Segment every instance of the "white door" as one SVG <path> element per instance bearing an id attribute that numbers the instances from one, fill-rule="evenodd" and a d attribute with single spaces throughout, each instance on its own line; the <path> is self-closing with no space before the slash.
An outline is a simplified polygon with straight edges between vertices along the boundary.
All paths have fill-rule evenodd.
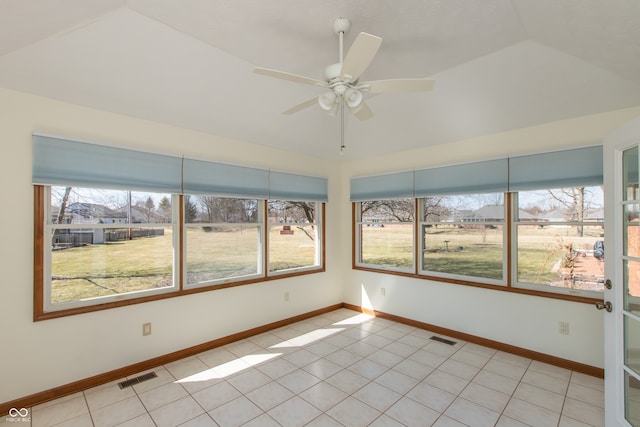
<path id="1" fill-rule="evenodd" d="M 607 426 L 640 426 L 640 117 L 612 132 L 605 138 L 604 153 L 605 213 L 606 220 L 605 239 L 605 273 L 612 288 L 604 291 L 604 304 L 598 304 L 604 315 L 605 339 L 605 417 Z"/>

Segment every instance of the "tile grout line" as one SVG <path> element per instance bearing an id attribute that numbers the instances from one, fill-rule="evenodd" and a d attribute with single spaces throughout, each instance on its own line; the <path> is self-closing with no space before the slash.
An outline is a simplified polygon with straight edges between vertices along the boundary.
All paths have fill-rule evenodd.
<path id="1" fill-rule="evenodd" d="M 516 391 L 522 382 L 522 379 L 526 374 L 532 362 L 533 361 L 529 361 L 526 368 L 525 369 L 516 386 L 509 396 L 509 399 L 508 399 L 506 404 L 502 410 L 500 416 L 501 417 L 505 416 L 506 418 L 514 419 L 508 415 L 504 413 L 507 408 L 511 402 L 514 398 Z M 530 425 L 521 420 L 516 419 L 516 422 L 517 421 L 523 424 L 530 426 Z M 558 418 L 558 422 L 559 424 L 559 420 Z"/>
<path id="2" fill-rule="evenodd" d="M 439 418 L 443 416 L 446 416 L 445 413 L 453 404 L 458 398 L 462 399 L 467 400 L 460 396 L 469 386 L 473 381 L 493 358 L 497 352 L 497 350 L 483 365 L 473 377 L 469 381 L 465 387 L 460 391 L 452 401 L 442 412 Z M 447 362 L 454 354 L 456 354 L 464 348 L 464 344 L 463 346 L 447 358 Z M 491 410 L 491 408 L 487 408 L 483 405 L 470 401 L 470 402 L 478 405 L 484 408 Z M 497 423 L 502 415 L 504 408 L 499 414 L 498 418 L 495 423 Z M 465 424 L 461 421 L 455 419 L 455 421 Z"/>
<path id="3" fill-rule="evenodd" d="M 374 322 L 368 323 L 372 319 L 368 319 L 359 324 L 348 325 L 344 330 L 334 335 L 326 336 L 308 343 L 297 345 L 295 350 L 289 351 L 284 351 L 277 359 L 289 361 L 284 357 L 298 351 L 305 350 L 313 354 L 314 361 L 300 365 L 304 360 L 299 358 L 297 363 L 289 362 L 296 366 L 294 370 L 276 378 L 272 378 L 271 375 L 266 375 L 270 378 L 267 383 L 255 388 L 256 389 L 268 384 L 277 384 L 283 387 L 293 394 L 282 402 L 278 403 L 274 408 L 296 397 L 297 397 L 312 407 L 319 411 L 317 416 L 307 422 L 317 422 L 318 418 L 325 416 L 338 423 L 341 423 L 337 419 L 331 416 L 328 412 L 348 399 L 352 398 L 358 402 L 380 413 L 373 419 L 369 422 L 374 422 L 385 416 L 398 422 L 403 423 L 386 412 L 401 400 L 405 398 L 431 409 L 428 405 L 415 400 L 408 396 L 417 387 L 422 384 L 435 372 L 442 372 L 462 379 L 467 382 L 459 392 L 455 394 L 434 385 L 431 386 L 441 391 L 454 394 L 454 396 L 451 402 L 438 413 L 438 417 L 434 419 L 434 423 L 443 418 L 446 411 L 459 399 L 467 401 L 486 409 L 497 413 L 498 412 L 487 406 L 461 396 L 472 384 L 485 386 L 479 383 L 474 383 L 474 380 L 483 372 L 487 372 L 497 376 L 513 380 L 515 378 L 485 369 L 490 362 L 494 361 L 502 363 L 509 366 L 523 368 L 524 370 L 520 376 L 513 390 L 509 395 L 505 405 L 499 413 L 496 423 L 504 416 L 510 419 L 514 417 L 505 415 L 505 410 L 513 400 L 518 389 L 522 384 L 539 389 L 545 392 L 553 393 L 555 392 L 522 381 L 528 372 L 538 374 L 555 379 L 561 379 L 548 371 L 540 370 L 538 366 L 532 366 L 533 361 L 525 358 L 527 360 L 526 367 L 511 360 L 502 360 L 498 358 L 501 352 L 495 350 L 481 366 L 474 364 L 478 359 L 474 359 L 470 355 L 486 357 L 487 353 L 479 352 L 481 345 L 476 352 L 474 347 L 464 350 L 469 343 L 462 340 L 458 341 L 461 345 L 448 355 L 440 354 L 445 352 L 431 352 L 437 347 L 428 348 L 431 343 L 426 336 L 428 334 L 413 334 L 417 331 L 423 331 L 417 328 L 393 327 L 395 324 L 380 323 L 381 328 L 376 327 Z M 345 394 L 345 397 L 334 403 L 325 410 L 323 410 L 305 399 L 300 395 L 305 391 L 319 384 L 324 383 L 334 387 L 327 379 L 339 375 L 345 371 L 359 375 L 367 380 L 358 388 Z M 371 404 L 357 398 L 355 394 L 366 387 L 370 386 L 373 382 L 377 385 L 390 392 L 398 393 L 399 397 L 387 406 L 385 401 L 386 410 L 379 409 Z M 279 381 L 285 376 L 298 371 L 309 375 L 319 380 L 310 386 L 305 386 L 302 390 L 296 391 L 290 389 Z M 407 376 L 416 381 L 415 384 L 405 383 L 401 386 L 402 392 L 397 391 L 386 384 L 375 381 L 390 372 L 396 372 Z M 336 320 L 329 318 L 325 318 L 328 323 L 321 325 L 302 325 L 298 328 L 293 327 L 287 331 L 283 330 L 282 335 L 289 335 L 295 332 L 300 336 L 313 331 L 308 329 L 328 329 L 336 326 L 335 324 L 346 319 L 346 313 L 341 313 L 340 320 Z M 303 369 L 318 361 L 324 361 L 339 365 L 339 370 L 325 378 L 316 377 L 312 372 Z M 452 361 L 465 365 L 478 370 L 468 380 L 440 369 L 447 361 Z M 569 370 L 570 374 L 563 395 L 563 399 L 559 415 L 558 424 L 563 416 L 563 412 L 566 406 L 570 387 L 574 384 L 584 387 L 587 389 L 600 392 L 594 382 L 587 385 L 583 385 L 577 382 L 573 383 L 572 380 L 578 377 L 574 371 Z M 230 401 L 244 397 L 252 404 L 258 407 L 260 410 L 258 415 L 249 420 L 243 422 L 248 423 L 266 414 L 270 419 L 276 421 L 271 416 L 251 399 L 243 392 L 235 385 L 227 380 L 236 375 L 231 375 L 230 377 L 221 379 L 241 395 Z M 432 363 L 436 366 L 428 365 L 410 358 L 420 351 L 425 352 L 444 359 L 438 363 Z M 337 364 L 327 357 L 340 351 L 345 351 L 357 360 L 351 362 L 348 358 L 343 360 L 348 361 L 344 367 L 341 363 Z M 145 412 L 154 424 L 158 424 L 153 419 L 149 410 L 142 400 L 140 395 L 163 386 L 164 383 L 146 390 L 140 391 L 132 385 L 134 394 L 145 410 Z M 365 370 L 363 375 L 353 370 L 355 364 L 365 361 L 377 364 L 384 368 L 381 372 L 377 373 L 377 368 L 369 372 L 367 364 L 363 365 Z M 407 365 L 407 369 L 411 368 L 416 374 L 415 376 L 395 369 L 399 364 L 407 361 L 411 361 L 415 367 Z M 342 336 L 351 341 L 346 344 L 337 345 L 332 343 L 327 339 L 336 336 Z M 88 412 L 91 422 L 95 426 L 93 415 L 94 415 L 89 406 L 87 398 L 87 389 L 82 392 L 83 400 Z M 167 402 L 160 406 L 168 405 L 187 396 L 194 400 L 193 393 L 186 388 L 183 384 L 179 384 L 186 395 L 171 402 Z M 271 352 L 270 346 L 255 343 L 249 338 L 242 340 L 249 342 L 260 348 L 253 351 L 266 351 Z M 324 343 L 330 346 L 322 349 L 318 348 L 320 354 L 306 348 L 311 344 Z M 212 419 L 214 418 L 206 411 L 201 403 L 196 400 L 196 403 L 203 413 L 191 419 L 181 422 L 188 422 L 205 414 Z M 177 383 L 176 376 L 164 365 L 155 369 L 165 369 L 172 380 L 170 383 Z M 452 359 L 456 354 L 469 353 L 465 361 L 458 358 Z M 426 372 L 428 368 L 429 372 L 423 379 L 419 372 L 422 368 L 418 366 L 423 366 Z M 366 346 L 354 347 L 350 351 L 345 348 L 358 343 L 366 344 Z M 577 401 L 598 408 L 599 406 L 593 405 L 585 399 L 577 399 Z M 201 361 L 209 369 L 214 369 L 196 355 L 194 357 Z M 273 335 L 284 342 L 292 339 L 285 339 L 273 333 Z M 394 344 L 402 344 L 394 351 L 391 350 Z M 387 353 L 380 353 L 377 358 L 372 358 L 373 355 L 382 351 Z M 236 359 L 241 358 L 235 352 L 231 352 Z M 529 403 L 535 407 L 545 408 L 534 403 Z M 370 324 L 372 327 L 363 328 L 364 324 Z M 408 339 L 408 337 L 413 335 L 417 340 Z M 426 356 L 426 360 L 440 360 L 438 359 L 429 359 L 430 356 Z M 500 393 L 500 391 L 488 387 L 491 390 Z M 558 385 L 554 380 L 550 385 Z M 369 341 L 378 343 L 376 345 L 370 344 Z M 386 341 L 375 337 L 384 338 L 390 342 Z M 230 402 L 226 402 L 216 407 L 219 407 Z M 421 344 L 417 348 L 414 343 Z M 404 386 L 410 386 L 405 391 Z M 259 371 L 258 367 L 251 365 Z M 301 386 L 295 386 L 296 390 Z M 462 423 L 453 417 L 452 419 Z M 219 348 L 224 348 L 229 351 L 225 346 Z M 473 363 L 466 363 L 470 360 Z M 339 386 L 338 389 L 344 392 Z M 327 354 L 326 350 L 331 350 Z M 455 369 L 455 364 L 451 366 Z M 372 399 L 371 403 L 376 403 Z M 372 338 L 371 340 L 367 341 L 368 338 Z M 590 394 L 586 397 L 591 398 Z M 388 383 L 390 386 L 394 383 Z M 524 422 L 514 418 L 520 422 Z"/>

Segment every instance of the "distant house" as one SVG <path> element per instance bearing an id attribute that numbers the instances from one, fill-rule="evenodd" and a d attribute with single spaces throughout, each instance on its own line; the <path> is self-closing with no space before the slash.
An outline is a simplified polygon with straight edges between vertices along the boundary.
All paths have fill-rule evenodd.
<path id="1" fill-rule="evenodd" d="M 584 221 L 604 222 L 604 210 L 603 208 L 599 208 L 597 209 L 587 210 L 584 214 Z"/>
<path id="2" fill-rule="evenodd" d="M 472 212 L 470 215 L 463 218 L 462 221 L 470 223 L 477 222 L 504 222 L 504 205 L 486 205 Z"/>
<path id="3" fill-rule="evenodd" d="M 568 216 L 570 216 L 566 210 L 554 209 L 554 210 L 543 213 L 538 216 L 540 221 L 551 222 L 562 222 L 566 221 Z"/>
<path id="4" fill-rule="evenodd" d="M 127 223 L 127 215 L 125 213 L 110 209 L 103 205 L 88 203 L 75 202 L 68 205 L 65 210 L 64 219 L 60 222 L 71 224 L 104 224 Z M 51 210 L 52 219 L 56 221 L 60 210 L 59 206 L 54 206 Z"/>
<path id="5" fill-rule="evenodd" d="M 136 207 L 112 209 L 100 204 L 75 202 L 67 206 L 61 223 L 87 225 L 87 228 L 80 228 L 60 229 L 56 236 L 54 244 L 58 246 L 64 245 L 76 246 L 82 244 L 99 244 L 111 241 L 116 241 L 136 237 L 152 235 L 160 235 L 165 232 L 161 229 L 143 229 L 131 231 L 128 219 L 131 215 L 131 224 L 165 222 L 154 212 L 145 213 Z M 124 228 L 112 229 L 90 227 L 97 224 L 122 224 Z M 57 205 L 51 207 L 51 221 L 57 222 L 60 209 Z"/>
<path id="6" fill-rule="evenodd" d="M 112 209 L 100 204 L 75 202 L 68 205 L 65 210 L 65 214 L 62 223 L 73 224 L 128 224 L 128 215 L 131 215 L 131 224 L 164 222 L 160 216 L 154 212 L 146 213 L 136 207 L 131 207 L 130 212 L 126 206 L 118 209 Z M 52 206 L 51 211 L 52 221 L 57 222 L 59 211 L 59 206 Z"/>
<path id="7" fill-rule="evenodd" d="M 577 214 L 573 213 L 573 211 L 569 209 L 556 209 L 540 215 L 540 219 L 550 222 L 554 222 L 577 221 L 578 219 Z M 598 208 L 594 209 L 586 209 L 583 213 L 583 221 L 600 222 L 604 222 L 604 212 L 603 208 Z"/>
<path id="8" fill-rule="evenodd" d="M 461 221 L 470 223 L 477 222 L 489 223 L 494 222 L 504 222 L 504 205 L 486 205 L 474 211 L 469 215 L 464 217 Z M 518 213 L 518 217 L 519 221 L 532 222 L 544 220 L 541 215 L 534 215 L 520 209 Z"/>

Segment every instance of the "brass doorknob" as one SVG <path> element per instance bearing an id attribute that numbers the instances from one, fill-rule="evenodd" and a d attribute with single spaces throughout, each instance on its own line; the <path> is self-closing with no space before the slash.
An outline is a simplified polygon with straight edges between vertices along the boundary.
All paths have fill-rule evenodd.
<path id="1" fill-rule="evenodd" d="M 595 305 L 598 310 L 602 310 L 604 309 L 608 312 L 612 312 L 612 306 L 611 302 L 607 301 L 605 302 L 596 302 Z"/>

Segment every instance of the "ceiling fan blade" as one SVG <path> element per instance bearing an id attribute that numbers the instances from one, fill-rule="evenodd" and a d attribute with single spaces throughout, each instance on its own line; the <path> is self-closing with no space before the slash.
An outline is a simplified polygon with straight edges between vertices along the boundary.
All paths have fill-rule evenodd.
<path id="1" fill-rule="evenodd" d="M 259 67 L 254 68 L 254 73 L 280 79 L 298 83 L 305 84 L 314 85 L 322 87 L 328 87 L 328 84 L 326 82 L 302 76 L 294 74 L 276 70 Z"/>
<path id="2" fill-rule="evenodd" d="M 413 92 L 428 91 L 432 90 L 435 84 L 435 80 L 427 78 L 409 78 L 407 79 L 396 79 L 382 80 L 363 82 L 359 85 L 365 85 L 369 86 L 368 93 L 386 93 L 409 92 Z"/>
<path id="3" fill-rule="evenodd" d="M 363 101 L 359 106 L 354 108 L 350 108 L 351 111 L 354 116 L 358 119 L 362 121 L 364 121 L 372 118 L 373 117 L 373 113 L 369 106 Z"/>
<path id="4" fill-rule="evenodd" d="M 297 112 L 307 108 L 317 103 L 319 98 L 315 97 L 314 97 L 283 112 L 282 114 L 288 115 L 293 114 Z"/>
<path id="5" fill-rule="evenodd" d="M 356 82 L 372 61 L 380 47 L 382 40 L 380 37 L 361 32 L 351 46 L 343 62 L 341 73 L 342 77 L 351 82 Z"/>

